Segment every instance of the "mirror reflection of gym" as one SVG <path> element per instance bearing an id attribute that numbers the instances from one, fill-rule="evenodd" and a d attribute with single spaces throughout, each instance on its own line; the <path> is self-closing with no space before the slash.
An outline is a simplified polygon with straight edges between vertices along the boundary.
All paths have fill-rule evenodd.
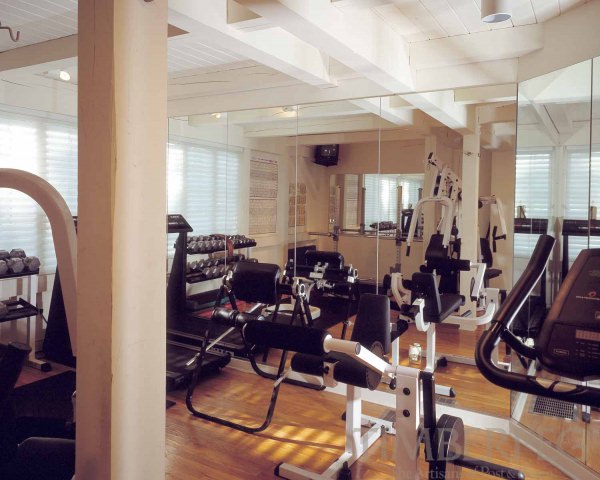
<path id="1" fill-rule="evenodd" d="M 600 193 L 600 173 L 598 150 L 598 91 L 599 84 L 596 59 L 581 63 L 519 83 L 515 203 L 514 276 L 519 275 L 534 244 L 540 234 L 548 233 L 560 240 L 554 248 L 552 259 L 538 284 L 528 299 L 523 312 L 516 319 L 512 327 L 513 333 L 534 345 L 538 338 L 541 322 L 546 314 L 575 259 L 582 249 L 600 246 L 599 227 L 596 207 Z M 512 416 L 524 426 L 554 444 L 569 455 L 597 471 L 600 466 L 596 460 L 597 412 L 584 406 L 515 392 L 512 396 Z M 514 358 L 513 369 L 525 372 L 527 365 Z M 545 377 L 555 379 L 552 375 L 545 373 Z"/>

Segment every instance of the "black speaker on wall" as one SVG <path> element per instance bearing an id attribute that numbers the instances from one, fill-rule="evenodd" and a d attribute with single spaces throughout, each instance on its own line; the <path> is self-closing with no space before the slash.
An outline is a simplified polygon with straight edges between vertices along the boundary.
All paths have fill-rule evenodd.
<path id="1" fill-rule="evenodd" d="M 321 165 L 328 166 L 333 166 L 338 164 L 339 145 L 334 144 L 332 145 L 320 145 L 316 146 L 315 150 L 315 154 L 314 163 Z"/>

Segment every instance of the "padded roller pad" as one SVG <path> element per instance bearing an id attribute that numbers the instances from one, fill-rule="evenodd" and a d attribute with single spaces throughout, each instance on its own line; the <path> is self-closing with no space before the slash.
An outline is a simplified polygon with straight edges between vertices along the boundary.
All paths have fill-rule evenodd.
<path id="1" fill-rule="evenodd" d="M 326 337 L 329 333 L 325 330 L 301 327 L 262 321 L 249 321 L 243 329 L 243 334 L 247 342 L 251 344 L 291 351 L 316 355 L 322 355 L 325 353 L 323 349 L 323 344 Z"/>
<path id="2" fill-rule="evenodd" d="M 361 388 L 367 388 L 370 390 L 375 390 L 381 381 L 381 374 L 371 370 L 353 358 L 345 354 L 339 353 L 332 353 L 322 356 L 318 356 L 298 353 L 291 359 L 291 367 L 294 371 L 310 375 L 321 376 L 323 375 L 326 363 L 335 363 L 334 376 L 336 381 Z M 383 357 L 383 348 L 380 342 L 375 342 L 369 349 L 375 354 L 381 358 Z"/>
<path id="3" fill-rule="evenodd" d="M 279 298 L 278 285 L 281 272 L 278 266 L 274 264 L 243 261 L 236 263 L 233 272 L 231 282 L 231 286 L 236 299 L 252 303 L 276 304 Z"/>
<path id="4" fill-rule="evenodd" d="M 265 317 L 260 314 L 247 313 L 243 313 L 236 310 L 232 310 L 222 307 L 218 307 L 213 310 L 211 318 L 214 322 L 225 326 L 241 328 L 249 321 L 265 321 Z"/>
<path id="5" fill-rule="evenodd" d="M 306 252 L 305 256 L 307 265 L 314 266 L 320 263 L 322 264 L 327 263 L 331 268 L 340 270 L 344 268 L 344 259 L 343 255 L 337 252 L 325 251 L 312 250 Z"/>

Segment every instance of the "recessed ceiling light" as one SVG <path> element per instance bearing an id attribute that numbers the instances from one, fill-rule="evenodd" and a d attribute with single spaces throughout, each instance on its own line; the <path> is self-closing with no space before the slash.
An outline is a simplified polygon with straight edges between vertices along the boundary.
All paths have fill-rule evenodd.
<path id="1" fill-rule="evenodd" d="M 58 75 L 60 79 L 61 80 L 66 82 L 70 81 L 71 77 L 71 76 L 67 71 L 61 70 L 60 70 Z"/>
<path id="2" fill-rule="evenodd" d="M 216 118 L 216 119 L 220 119 L 221 117 L 221 113 L 212 113 L 212 116 Z"/>
<path id="3" fill-rule="evenodd" d="M 511 3 L 510 0 L 481 0 L 481 17 L 483 22 L 490 23 L 499 23 L 511 19 L 512 15 Z"/>

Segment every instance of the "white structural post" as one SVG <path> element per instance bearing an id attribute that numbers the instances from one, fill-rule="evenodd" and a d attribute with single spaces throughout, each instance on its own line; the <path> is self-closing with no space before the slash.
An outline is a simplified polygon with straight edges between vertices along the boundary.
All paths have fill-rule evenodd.
<path id="1" fill-rule="evenodd" d="M 463 139 L 462 172 L 462 197 L 459 227 L 461 238 L 461 258 L 469 260 L 473 263 L 477 262 L 479 237 L 478 220 L 479 180 L 480 152 L 480 138 L 478 133 L 465 135 Z M 465 296 L 466 302 L 461 311 L 471 310 L 473 316 L 476 315 L 476 304 L 470 300 L 471 290 L 471 279 L 474 274 L 474 270 L 470 272 L 461 272 L 460 281 L 460 293 Z"/>
<path id="2" fill-rule="evenodd" d="M 77 431 L 76 478 L 90 480 L 165 479 L 165 342 L 166 326 L 165 283 L 166 187 L 167 89 L 167 0 L 84 0 L 79 2 L 78 93 L 79 162 L 77 336 Z"/>

